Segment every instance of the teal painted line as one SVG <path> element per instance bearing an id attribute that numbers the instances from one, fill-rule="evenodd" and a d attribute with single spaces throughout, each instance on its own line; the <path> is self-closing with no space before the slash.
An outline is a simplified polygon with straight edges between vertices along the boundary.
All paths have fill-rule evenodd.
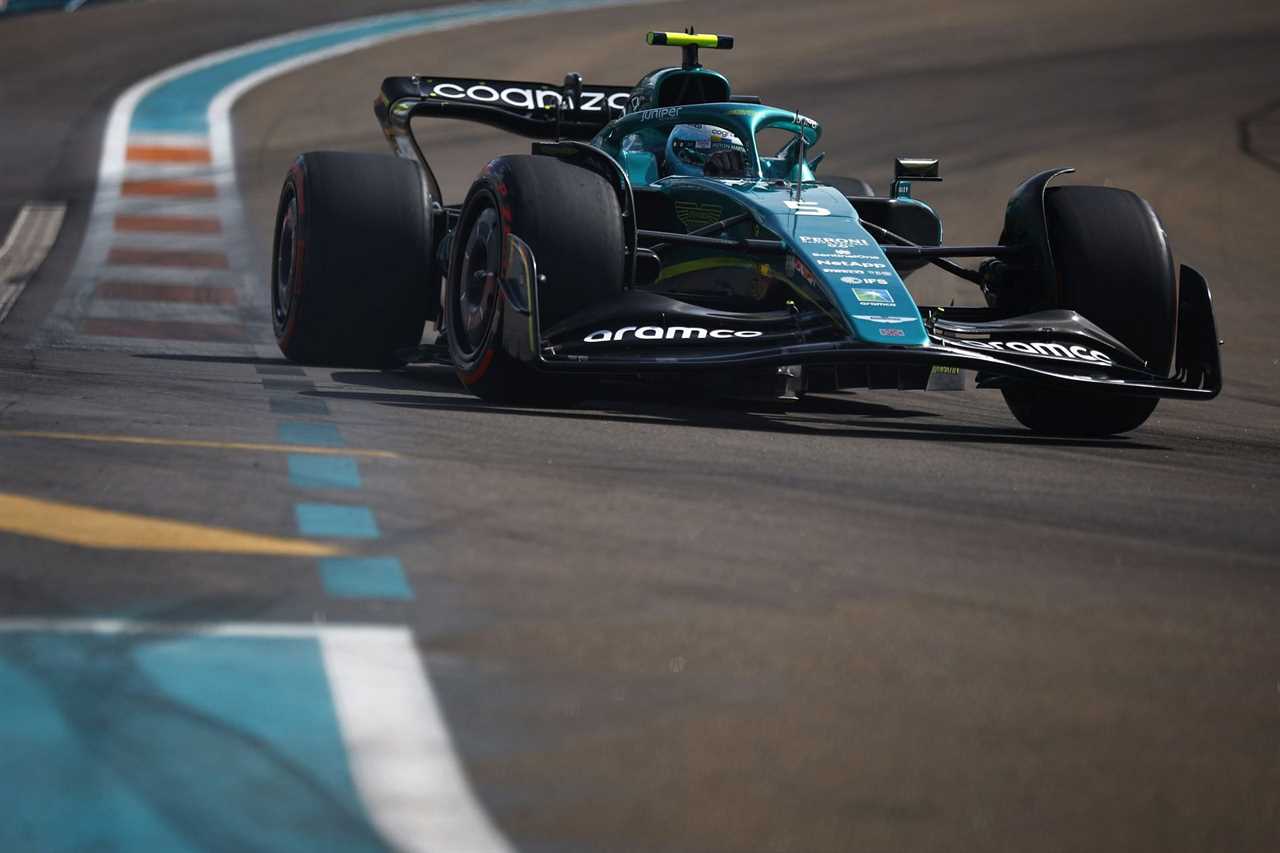
<path id="1" fill-rule="evenodd" d="M 305 536 L 369 539 L 379 538 L 380 533 L 372 512 L 368 507 L 362 507 L 330 504 L 300 503 L 295 506 L 296 520 L 300 533 Z"/>
<path id="2" fill-rule="evenodd" d="M 324 416 L 329 414 L 329 409 L 326 402 L 322 399 L 295 396 L 283 397 L 268 397 L 270 411 L 274 414 L 312 416 L 318 415 Z"/>
<path id="3" fill-rule="evenodd" d="M 287 458 L 291 484 L 299 488 L 316 488 L 359 489 L 362 484 L 356 459 L 350 457 L 320 456 L 301 454 L 292 454 Z"/>
<path id="4" fill-rule="evenodd" d="M 0 4 L 0 15 L 21 13 L 44 10 L 57 9 L 70 12 L 79 9 L 87 0 L 9 0 L 8 4 Z"/>
<path id="5" fill-rule="evenodd" d="M 281 443 L 313 446 L 334 447 L 345 447 L 345 442 L 336 425 L 327 423 L 295 421 L 280 423 L 278 429 L 278 438 Z"/>
<path id="6" fill-rule="evenodd" d="M 197 69 L 160 84 L 146 95 L 135 108 L 130 127 L 131 133 L 178 133 L 207 134 L 209 130 L 207 114 L 210 104 L 219 92 L 243 78 L 273 65 L 368 38 L 385 37 L 435 25 L 459 24 L 530 15 L 540 12 L 606 5 L 588 0 L 540 0 L 536 2 L 507 2 L 446 7 L 428 11 L 367 20 L 289 39 Z"/>
<path id="7" fill-rule="evenodd" d="M 376 853 L 389 849 L 367 818 L 351 774 L 319 643 L 315 638 L 280 637 L 142 636 L 32 632 L 0 635 L 0 695 L 4 696 L 4 725 L 0 727 L 0 801 L 6 804 L 0 827 L 0 851 L 134 850 L 163 851 L 253 850 Z"/>
<path id="8" fill-rule="evenodd" d="M 406 577 L 399 559 L 394 557 L 356 557 L 352 558 L 323 558 L 320 562 L 321 575 L 326 592 L 336 598 L 411 600 L 414 596 Z"/>

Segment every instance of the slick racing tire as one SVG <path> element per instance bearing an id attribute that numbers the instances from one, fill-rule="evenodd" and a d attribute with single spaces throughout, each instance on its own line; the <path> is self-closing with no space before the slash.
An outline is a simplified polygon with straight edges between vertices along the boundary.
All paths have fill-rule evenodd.
<path id="1" fill-rule="evenodd" d="M 540 326 L 547 329 L 574 313 L 620 294 L 623 290 L 625 247 L 620 206 L 612 186 L 595 173 L 547 156 L 513 155 L 494 160 L 473 184 L 462 207 L 451 245 L 445 291 L 445 328 L 451 357 L 464 387 L 481 398 L 500 403 L 568 403 L 583 396 L 588 389 L 576 379 L 542 373 L 515 358 L 503 348 L 502 324 L 512 316 L 498 281 L 506 233 L 515 234 L 531 248 L 537 271 Z"/>
<path id="2" fill-rule="evenodd" d="M 1155 409 L 1158 399 L 1154 397 L 1130 397 L 1075 391 L 1062 391 L 1027 385 L 1019 385 L 1002 388 L 1006 403 L 1016 419 L 1030 430 L 1043 434 L 1077 437 L 1104 437 L 1130 431 L 1142 425 Z"/>
<path id="3" fill-rule="evenodd" d="M 419 345 L 431 298 L 431 260 L 425 207 L 418 164 L 392 156 L 337 152 L 311 152 L 299 156 L 286 176 L 279 200 L 273 252 L 271 297 L 274 332 L 280 349 L 291 361 L 327 366 L 386 367 L 403 363 L 396 352 Z"/>
<path id="4" fill-rule="evenodd" d="M 1059 307 L 1073 309 L 1120 340 L 1146 362 L 1150 370 L 1166 377 L 1172 368 L 1177 332 L 1178 284 L 1171 255 L 1161 223 L 1148 203 L 1132 192 L 1105 187 L 1071 186 L 1050 188 L 1044 196 L 1050 244 L 1060 286 Z M 1157 405 L 1156 397 L 1129 397 L 1018 384 L 1006 387 L 1003 393 L 1012 413 L 1022 424 L 1037 432 L 1081 436 L 1105 436 L 1133 430 L 1145 422 Z"/>

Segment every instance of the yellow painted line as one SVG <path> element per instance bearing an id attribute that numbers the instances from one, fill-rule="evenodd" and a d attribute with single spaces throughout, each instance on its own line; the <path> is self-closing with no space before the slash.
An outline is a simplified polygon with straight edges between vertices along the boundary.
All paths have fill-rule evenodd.
<path id="1" fill-rule="evenodd" d="M 24 438 L 156 446 L 185 447 L 191 448 L 299 454 L 327 455 L 393 459 L 400 458 L 399 454 L 392 451 L 270 443 L 233 442 L 155 437 L 16 430 L 0 430 L 0 437 Z"/>
<path id="2" fill-rule="evenodd" d="M 344 553 L 340 548 L 296 538 L 267 536 L 231 529 L 93 508 L 11 494 L 0 493 L 0 531 L 67 544 L 104 549 L 189 552 L 305 557 L 333 556 Z"/>

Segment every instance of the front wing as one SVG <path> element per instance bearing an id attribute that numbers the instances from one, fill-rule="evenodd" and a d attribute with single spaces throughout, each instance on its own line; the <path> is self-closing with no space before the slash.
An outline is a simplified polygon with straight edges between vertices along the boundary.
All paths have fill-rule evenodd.
<path id="1" fill-rule="evenodd" d="M 926 371 L 931 367 L 977 370 L 979 387 L 1026 382 L 1122 395 L 1209 399 L 1219 394 L 1222 384 L 1219 347 L 1208 285 L 1198 272 L 1184 265 L 1181 270 L 1179 332 L 1172 374 L 1151 370 L 1121 343 L 1071 311 L 1052 312 L 985 323 L 931 322 L 925 345 L 899 346 L 855 340 L 841 331 L 821 310 L 741 314 L 706 309 L 650 292 L 631 290 L 615 301 L 577 314 L 544 331 L 538 318 L 537 277 L 533 253 L 515 236 L 509 237 L 500 283 L 504 306 L 503 347 L 512 355 L 543 371 L 628 375 L 796 365 L 895 367 Z"/>

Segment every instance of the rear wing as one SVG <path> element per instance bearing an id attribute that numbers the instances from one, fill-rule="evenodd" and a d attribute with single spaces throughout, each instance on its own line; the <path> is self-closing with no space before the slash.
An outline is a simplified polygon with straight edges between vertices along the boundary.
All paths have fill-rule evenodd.
<path id="1" fill-rule="evenodd" d="M 572 87 L 537 82 L 411 76 L 385 78 L 374 111 L 393 146 L 398 147 L 395 137 L 409 133 L 411 118 L 427 116 L 475 121 L 531 139 L 589 141 L 610 121 L 623 113 L 631 93 L 631 87 L 575 83 Z"/>

